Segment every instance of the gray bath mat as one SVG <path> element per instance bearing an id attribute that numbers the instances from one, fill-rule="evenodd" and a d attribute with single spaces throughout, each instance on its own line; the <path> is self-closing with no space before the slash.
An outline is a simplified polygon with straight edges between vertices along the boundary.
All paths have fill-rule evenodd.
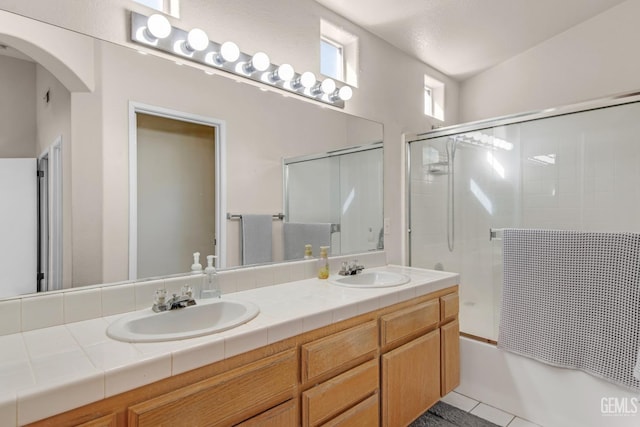
<path id="1" fill-rule="evenodd" d="M 410 425 L 410 427 L 498 427 L 497 425 L 481 418 L 450 405 L 440 401 L 431 408 Z"/>

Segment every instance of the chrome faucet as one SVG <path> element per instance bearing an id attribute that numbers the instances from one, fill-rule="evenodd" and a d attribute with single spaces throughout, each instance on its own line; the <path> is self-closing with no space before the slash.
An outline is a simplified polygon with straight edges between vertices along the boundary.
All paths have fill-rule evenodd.
<path id="1" fill-rule="evenodd" d="M 346 261 L 342 262 L 341 270 L 338 273 L 339 275 L 346 276 L 359 274 L 364 269 L 364 265 L 358 265 L 358 260 L 356 259 L 349 262 Z"/>
<path id="2" fill-rule="evenodd" d="M 160 289 L 156 290 L 154 302 L 152 309 L 155 312 L 163 312 L 163 311 L 179 309 L 194 305 L 196 304 L 191 287 L 184 285 L 181 290 L 181 295 L 173 294 L 171 298 L 166 299 L 166 289 Z"/>

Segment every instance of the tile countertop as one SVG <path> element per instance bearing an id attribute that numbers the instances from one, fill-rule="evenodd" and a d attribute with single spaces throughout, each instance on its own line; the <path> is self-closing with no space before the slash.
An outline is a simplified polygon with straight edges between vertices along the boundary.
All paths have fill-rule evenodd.
<path id="1" fill-rule="evenodd" d="M 308 279 L 223 295 L 223 299 L 250 301 L 260 306 L 260 314 L 248 323 L 227 331 L 190 339 L 153 343 L 126 343 L 111 339 L 106 334 L 107 325 L 125 314 L 100 318 L 8 335 L 0 336 L 0 426 L 23 425 L 175 375 L 272 343 L 355 316 L 458 284 L 459 274 L 390 265 L 385 267 L 366 269 L 370 271 L 390 271 L 410 275 L 411 281 L 407 284 L 391 288 L 357 289 L 336 286 L 319 279 Z"/>

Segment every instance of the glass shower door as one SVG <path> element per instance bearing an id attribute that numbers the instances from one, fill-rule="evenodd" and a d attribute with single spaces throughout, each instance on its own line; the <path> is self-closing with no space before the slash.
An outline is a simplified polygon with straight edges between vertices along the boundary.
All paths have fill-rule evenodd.
<path id="1" fill-rule="evenodd" d="M 410 245 L 412 266 L 456 272 L 461 275 L 460 284 L 461 308 L 460 312 L 461 332 L 494 340 L 497 336 L 497 311 L 500 296 L 502 267 L 500 243 L 489 238 L 491 230 L 515 225 L 519 210 L 519 146 L 517 142 L 517 128 L 504 127 L 412 142 L 410 146 L 411 175 L 410 214 Z"/>

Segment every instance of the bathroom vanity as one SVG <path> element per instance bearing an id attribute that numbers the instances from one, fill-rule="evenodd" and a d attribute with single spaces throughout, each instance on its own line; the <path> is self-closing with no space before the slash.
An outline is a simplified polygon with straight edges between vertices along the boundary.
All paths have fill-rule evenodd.
<path id="1" fill-rule="evenodd" d="M 225 340 L 225 358 L 103 399 L 33 423 L 34 426 L 146 426 L 169 425 L 313 426 L 364 425 L 400 426 L 409 424 L 459 383 L 458 275 L 411 268 L 387 266 L 381 270 L 395 270 L 411 277 L 411 282 L 396 287 L 373 289 L 341 288 L 315 278 L 231 294 L 229 298 L 252 300 L 261 307 L 261 314 L 238 330 L 254 339 L 263 333 L 267 336 L 267 345 L 249 344 L 250 349 L 226 358 L 234 333 L 228 330 Z M 305 313 L 304 307 L 297 307 L 294 301 L 313 300 L 305 314 L 294 314 L 288 325 L 302 325 L 300 333 L 280 333 L 275 313 L 279 311 L 277 300 L 286 295 L 292 300 L 291 312 Z M 201 338 L 192 349 L 182 347 L 171 354 L 173 363 L 177 362 L 176 353 L 193 350 L 207 353 L 207 342 Z M 322 295 L 324 310 L 317 308 Z"/>

